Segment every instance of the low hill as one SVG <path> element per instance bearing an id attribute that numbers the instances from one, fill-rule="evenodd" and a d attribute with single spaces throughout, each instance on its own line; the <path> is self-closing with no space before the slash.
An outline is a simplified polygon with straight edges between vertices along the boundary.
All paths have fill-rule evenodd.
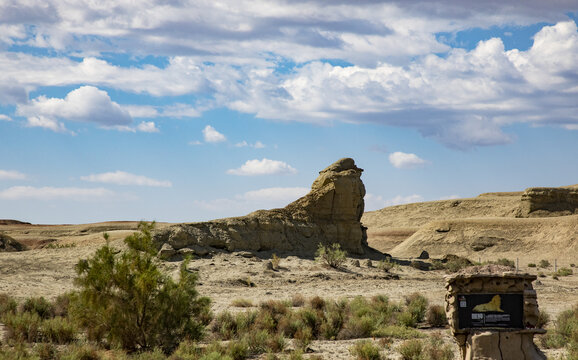
<path id="1" fill-rule="evenodd" d="M 400 257 L 417 257 L 424 249 L 434 256 L 442 256 L 449 253 L 478 259 L 502 257 L 539 258 L 569 258 L 578 250 L 578 186 L 574 185 L 557 188 L 529 188 L 522 192 L 486 193 L 474 198 L 437 201 L 394 206 L 363 214 L 362 222 L 367 228 L 369 245 L 379 250 Z"/>

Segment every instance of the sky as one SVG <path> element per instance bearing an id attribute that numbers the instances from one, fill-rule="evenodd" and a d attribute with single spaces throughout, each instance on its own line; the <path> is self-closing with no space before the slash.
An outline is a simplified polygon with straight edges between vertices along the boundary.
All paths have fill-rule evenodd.
<path id="1" fill-rule="evenodd" d="M 0 0 L 0 218 L 43 224 L 85 223 L 119 220 L 189 222 L 244 215 L 256 210 L 282 207 L 308 192 L 319 171 L 341 158 L 352 157 L 363 171 L 366 211 L 411 202 L 473 197 L 485 192 L 518 191 L 534 186 L 560 186 L 578 184 L 578 3 L 574 0 L 402 1 L 282 0 L 146 0 L 140 1 Z"/>

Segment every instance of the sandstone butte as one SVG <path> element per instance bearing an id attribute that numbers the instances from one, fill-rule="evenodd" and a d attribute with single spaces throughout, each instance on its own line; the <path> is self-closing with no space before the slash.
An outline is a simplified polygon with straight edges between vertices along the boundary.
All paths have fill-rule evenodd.
<path id="1" fill-rule="evenodd" d="M 343 158 L 324 169 L 313 183 L 309 193 L 283 208 L 277 209 L 256 211 L 245 216 L 202 222 L 177 224 L 157 231 L 154 237 L 161 250 L 161 255 L 170 256 L 177 252 L 184 253 L 190 252 L 200 255 L 210 252 L 211 248 L 224 249 L 231 251 L 273 251 L 279 254 L 292 254 L 308 256 L 314 254 L 320 243 L 325 245 L 337 243 L 350 254 L 362 254 L 371 251 L 367 244 L 366 229 L 360 221 L 364 211 L 365 188 L 361 178 L 363 170 L 357 167 L 352 158 Z"/>

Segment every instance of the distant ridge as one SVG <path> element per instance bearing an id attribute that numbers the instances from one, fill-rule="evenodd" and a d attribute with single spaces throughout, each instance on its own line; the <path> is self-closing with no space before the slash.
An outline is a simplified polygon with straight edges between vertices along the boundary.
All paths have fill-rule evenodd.
<path id="1" fill-rule="evenodd" d="M 31 225 L 31 223 L 19 221 L 18 220 L 6 219 L 0 219 L 0 225 Z"/>

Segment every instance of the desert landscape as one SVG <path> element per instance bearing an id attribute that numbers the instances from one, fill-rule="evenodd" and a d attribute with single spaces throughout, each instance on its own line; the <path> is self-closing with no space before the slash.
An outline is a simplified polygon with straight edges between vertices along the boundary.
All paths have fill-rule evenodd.
<path id="1" fill-rule="evenodd" d="M 419 293 L 426 297 L 430 305 L 444 305 L 446 271 L 432 268 L 435 260 L 453 254 L 481 263 L 507 259 L 518 267 L 515 271 L 539 275 L 535 285 L 540 310 L 549 314 L 551 319 L 578 303 L 578 280 L 575 275 L 552 277 L 557 269 L 574 267 L 578 245 L 578 215 L 574 215 L 578 190 L 576 186 L 549 189 L 534 188 L 519 192 L 485 194 L 469 199 L 456 199 L 396 206 L 363 213 L 364 188 L 360 178 L 361 172 L 350 159 L 342 159 L 321 172 L 312 187 L 311 193 L 282 209 L 257 212 L 241 218 L 223 219 L 205 223 L 178 224 L 160 223 L 155 224 L 155 238 L 164 270 L 176 277 L 184 255 L 194 255 L 188 268 L 199 273 L 198 292 L 212 300 L 211 307 L 214 315 L 225 311 L 244 311 L 232 305 L 241 299 L 255 307 L 268 300 L 291 300 L 296 294 L 304 298 L 347 299 L 385 295 L 390 301 L 402 303 L 410 294 Z M 21 301 L 29 297 L 43 297 L 51 299 L 74 289 L 75 265 L 79 260 L 88 258 L 105 243 L 103 234 L 107 232 L 111 246 L 120 250 L 126 247 L 122 240 L 137 230 L 139 222 L 110 222 L 76 225 L 37 225 L 3 219 L 0 223 L 1 246 L 0 261 L 0 293 L 7 294 Z M 350 348 L 356 340 L 318 340 L 312 342 L 305 357 L 317 356 L 326 359 L 351 359 Z M 337 270 L 315 260 L 315 250 L 319 243 L 331 243 L 334 236 L 331 229 L 341 234 L 354 234 L 337 240 L 348 253 L 346 260 Z M 459 352 L 448 329 L 420 326 L 423 333 L 439 333 L 458 359 Z M 396 347 L 402 340 L 394 340 L 392 345 L 383 349 L 384 357 L 402 359 Z M 565 349 L 543 349 L 548 358 L 560 358 Z M 397 264 L 386 270 L 377 265 L 385 259 Z M 542 261 L 550 263 L 548 267 L 535 266 Z M 275 244 L 280 238 L 284 245 Z M 7 332 L 0 325 L 0 333 Z"/>

